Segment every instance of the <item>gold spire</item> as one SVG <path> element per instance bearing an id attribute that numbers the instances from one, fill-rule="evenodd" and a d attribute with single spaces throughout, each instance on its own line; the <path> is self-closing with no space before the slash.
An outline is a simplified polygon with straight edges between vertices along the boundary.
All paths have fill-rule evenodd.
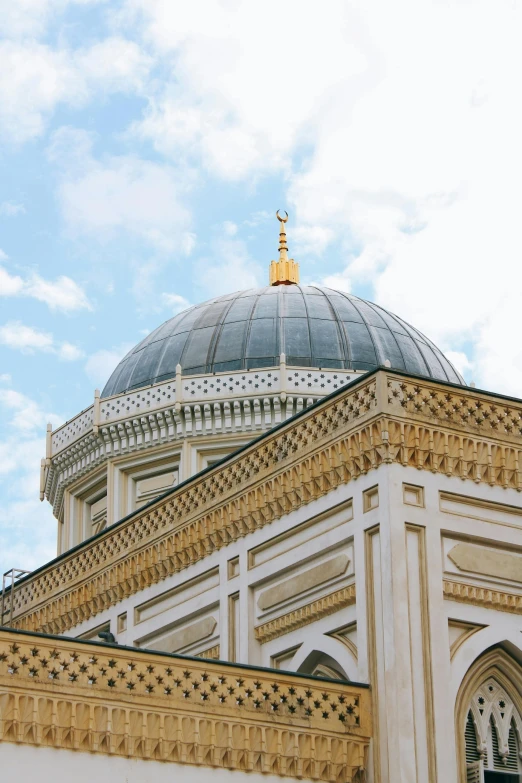
<path id="1" fill-rule="evenodd" d="M 288 220 L 288 214 L 285 210 L 285 217 L 280 216 L 278 209 L 276 216 L 281 225 L 279 237 L 279 257 L 278 261 L 272 261 L 270 267 L 270 285 L 294 284 L 299 282 L 299 264 L 293 260 L 288 258 L 288 248 L 286 242 L 286 237 L 285 224 Z"/>

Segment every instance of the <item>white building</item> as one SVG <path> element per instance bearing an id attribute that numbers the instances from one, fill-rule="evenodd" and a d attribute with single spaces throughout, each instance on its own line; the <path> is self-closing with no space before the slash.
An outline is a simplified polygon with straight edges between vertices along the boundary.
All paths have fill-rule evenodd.
<path id="1" fill-rule="evenodd" d="M 241 775 L 384 783 L 513 783 L 522 779 L 522 402 L 468 387 L 440 351 L 413 327 L 373 304 L 329 289 L 299 286 L 297 264 L 288 258 L 282 222 L 279 261 L 271 263 L 271 286 L 218 298 L 180 314 L 153 332 L 122 361 L 92 406 L 48 436 L 41 489 L 58 519 L 58 558 L 21 579 L 3 596 L 3 628 L 0 632 L 0 762 L 10 771 L 56 781 L 125 781 L 202 780 L 208 766 L 224 779 L 230 769 Z"/>

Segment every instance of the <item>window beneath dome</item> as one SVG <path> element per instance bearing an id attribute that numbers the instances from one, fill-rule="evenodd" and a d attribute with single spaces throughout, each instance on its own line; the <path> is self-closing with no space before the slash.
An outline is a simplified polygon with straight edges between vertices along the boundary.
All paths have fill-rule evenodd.
<path id="1" fill-rule="evenodd" d="M 105 492 L 101 497 L 89 504 L 91 527 L 91 533 L 94 535 L 104 529 L 107 525 L 107 508 L 108 504 L 107 493 Z"/>
<path id="2" fill-rule="evenodd" d="M 172 470 L 145 478 L 135 480 L 135 507 L 139 508 L 158 497 L 179 483 L 177 466 Z"/>
<path id="3" fill-rule="evenodd" d="M 113 493 L 109 499 L 109 506 L 112 510 L 115 521 L 123 518 L 127 515 L 153 501 L 179 484 L 180 480 L 180 472 L 181 450 L 179 446 L 171 449 L 160 450 L 147 454 L 140 453 L 130 455 L 114 464 L 114 472 L 112 481 Z"/>
<path id="4" fill-rule="evenodd" d="M 196 445 L 192 447 L 192 460 L 191 473 L 194 474 L 204 469 L 214 465 L 247 443 L 248 439 L 241 438 L 224 441 L 221 438 L 219 443 L 204 445 Z"/>

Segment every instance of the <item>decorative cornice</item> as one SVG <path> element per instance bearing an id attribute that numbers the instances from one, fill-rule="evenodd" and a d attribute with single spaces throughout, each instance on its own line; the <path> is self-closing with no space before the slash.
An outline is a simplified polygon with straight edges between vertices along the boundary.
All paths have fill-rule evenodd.
<path id="1" fill-rule="evenodd" d="M 0 631 L 0 741 L 150 759 L 326 781 L 362 781 L 366 767 L 371 726 L 369 690 L 361 686 L 246 667 L 151 653 L 130 648 L 107 647 L 69 640 L 14 633 L 4 629 Z"/>
<path id="2" fill-rule="evenodd" d="M 340 484 L 367 471 L 371 466 L 361 453 L 360 437 L 356 433 L 353 443 L 343 440 L 321 449 L 320 444 L 338 437 L 347 424 L 369 416 L 376 407 L 375 377 L 345 397 L 332 401 L 312 416 L 295 421 L 253 444 L 227 463 L 187 482 L 172 494 L 114 526 L 18 585 L 15 592 L 15 626 L 28 630 L 60 633 L 91 617 L 128 596 L 181 570 L 242 536 L 327 493 Z"/>
<path id="3" fill-rule="evenodd" d="M 477 391 L 473 389 L 429 381 L 423 378 L 415 379 L 395 372 L 387 376 L 388 402 L 391 409 L 401 409 L 407 414 L 430 421 L 461 430 L 473 431 L 504 440 L 508 439 L 520 445 L 520 438 L 522 434 L 522 401 Z"/>
<path id="4" fill-rule="evenodd" d="M 486 588 L 480 586 L 448 580 L 443 580 L 443 587 L 444 597 L 451 600 L 462 602 L 497 610 L 511 613 L 522 614 L 522 595 Z"/>
<path id="5" fill-rule="evenodd" d="M 175 491 L 117 524 L 22 581 L 16 589 L 14 612 L 16 627 L 60 633 L 108 608 L 130 595 L 177 572 L 252 531 L 257 530 L 383 464 L 397 463 L 405 466 L 507 488 L 522 490 L 522 449 L 520 437 L 510 431 L 522 407 L 509 400 L 504 408 L 498 399 L 472 391 L 468 393 L 446 385 L 381 371 L 326 398 L 304 414 L 279 426 L 226 461 L 180 485 Z M 485 425 L 495 438 L 475 432 Z M 473 410 L 473 425 L 455 419 L 470 416 Z M 508 412 L 498 425 L 499 407 Z M 467 399 L 466 411 L 461 400 Z"/>
<path id="6" fill-rule="evenodd" d="M 42 471 L 43 493 L 52 504 L 55 515 L 59 515 L 64 491 L 68 486 L 89 474 L 112 457 L 147 449 L 166 443 L 175 443 L 187 438 L 220 434 L 261 432 L 298 413 L 319 398 L 357 379 L 361 371 L 325 370 L 287 366 L 285 361 L 273 368 L 235 371 L 208 375 L 180 376 L 154 385 L 102 399 L 95 395 L 95 403 L 48 435 L 48 451 Z"/>
<path id="7" fill-rule="evenodd" d="M 219 660 L 220 654 L 220 645 L 218 644 L 200 653 L 198 653 L 196 657 L 203 658 L 201 659 Z"/>
<path id="8" fill-rule="evenodd" d="M 296 396 L 289 393 L 283 403 L 277 394 L 270 392 L 266 396 L 243 399 L 187 403 L 178 411 L 173 405 L 170 409 L 146 411 L 140 416 L 130 416 L 125 419 L 104 425 L 100 424 L 95 435 L 92 424 L 79 438 L 69 443 L 48 461 L 49 465 L 43 467 L 45 495 L 52 504 L 55 515 L 59 515 L 65 489 L 94 471 L 113 457 L 149 450 L 167 444 L 180 444 L 184 439 L 220 435 L 243 435 L 254 437 L 298 413 L 317 400 L 317 396 Z"/>
<path id="9" fill-rule="evenodd" d="M 258 626 L 254 629 L 256 640 L 263 644 L 331 614 L 347 606 L 354 604 L 356 600 L 356 588 L 354 583 L 346 587 L 331 593 L 286 614 Z"/>

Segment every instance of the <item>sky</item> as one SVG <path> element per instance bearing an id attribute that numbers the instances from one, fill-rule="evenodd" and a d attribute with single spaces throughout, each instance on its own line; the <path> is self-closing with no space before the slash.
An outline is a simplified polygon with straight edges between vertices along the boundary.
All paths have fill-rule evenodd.
<path id="1" fill-rule="evenodd" d="M 121 357 L 151 330 L 185 307 L 222 293 L 267 283 L 269 261 L 276 256 L 278 232 L 275 209 L 288 209 L 289 254 L 300 262 L 301 280 L 348 291 L 381 304 L 424 331 L 476 386 L 522 398 L 522 343 L 521 339 L 522 241 L 522 14 L 520 1 L 332 0 L 263 0 L 199 0 L 191 3 L 149 0 L 0 0 L 0 495 L 0 574 L 11 566 L 30 570 L 56 555 L 55 522 L 48 503 L 39 501 L 39 464 L 45 453 L 45 423 L 57 426 L 91 404 L 95 387 L 102 387 Z"/>

